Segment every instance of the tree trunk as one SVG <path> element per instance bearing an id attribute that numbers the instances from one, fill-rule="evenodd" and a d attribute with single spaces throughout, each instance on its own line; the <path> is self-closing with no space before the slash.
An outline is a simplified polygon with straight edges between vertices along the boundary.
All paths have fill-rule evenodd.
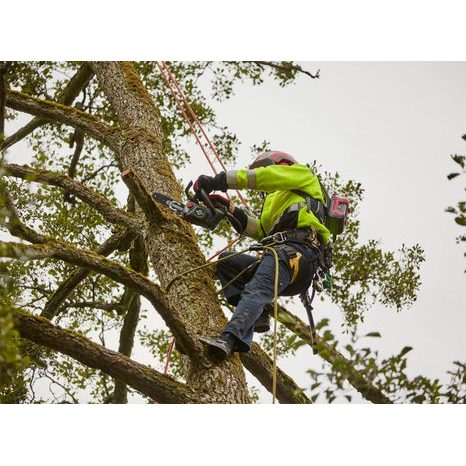
<path id="1" fill-rule="evenodd" d="M 181 191 L 168 160 L 162 150 L 162 131 L 159 115 L 153 102 L 131 63 L 127 62 L 94 62 L 92 66 L 103 90 L 118 115 L 122 136 L 116 153 L 121 169 L 132 169 L 149 193 L 157 191 L 181 201 Z M 163 288 L 178 274 L 204 263 L 205 259 L 198 247 L 192 227 L 184 222 L 176 221 L 169 212 L 162 212 L 166 219 L 157 223 L 151 218 L 144 234 L 148 255 Z M 214 285 L 208 271 L 204 269 L 175 281 L 166 293 L 171 306 L 180 312 L 185 328 L 192 334 L 215 334 L 227 323 L 219 305 Z M 194 389 L 204 393 L 203 401 L 211 403 L 248 403 L 248 393 L 243 369 L 239 357 L 235 356 L 220 364 L 214 364 L 207 357 L 200 344 L 194 354 L 188 354 L 191 362 L 186 382 Z"/>

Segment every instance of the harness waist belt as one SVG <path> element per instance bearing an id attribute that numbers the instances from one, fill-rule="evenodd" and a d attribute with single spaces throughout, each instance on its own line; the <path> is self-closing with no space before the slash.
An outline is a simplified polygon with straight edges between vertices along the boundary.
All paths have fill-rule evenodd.
<path id="1" fill-rule="evenodd" d="M 301 229 L 285 230 L 287 231 L 278 232 L 266 237 L 261 240 L 261 244 L 265 245 L 273 243 L 283 243 L 289 241 L 307 241 L 311 243 L 314 247 L 319 247 L 319 242 L 317 232 L 312 228 L 299 228 Z"/>

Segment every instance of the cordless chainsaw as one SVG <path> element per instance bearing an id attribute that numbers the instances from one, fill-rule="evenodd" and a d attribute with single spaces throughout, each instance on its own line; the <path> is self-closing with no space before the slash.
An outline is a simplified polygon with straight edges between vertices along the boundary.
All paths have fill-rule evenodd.
<path id="1" fill-rule="evenodd" d="M 193 182 L 191 181 L 187 186 L 185 192 L 188 202 L 183 204 L 160 193 L 153 193 L 152 197 L 154 201 L 165 206 L 183 219 L 193 224 L 212 230 L 214 230 L 221 221 L 226 218 L 233 224 L 239 224 L 238 220 L 231 214 L 225 206 L 218 208 L 214 207 L 209 197 L 202 188 L 194 197 L 190 192 Z"/>

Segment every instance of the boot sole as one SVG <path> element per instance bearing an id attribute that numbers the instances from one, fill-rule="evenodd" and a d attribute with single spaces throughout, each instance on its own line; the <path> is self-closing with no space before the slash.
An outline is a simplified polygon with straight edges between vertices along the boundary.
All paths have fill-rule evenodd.
<path id="1" fill-rule="evenodd" d="M 258 325 L 260 326 L 255 327 L 257 326 L 254 327 L 254 332 L 257 333 L 265 333 L 269 331 L 270 329 L 270 325 Z"/>
<path id="2" fill-rule="evenodd" d="M 208 346 L 208 349 L 211 355 L 217 360 L 221 361 L 227 359 L 230 355 L 232 353 L 228 353 L 221 347 L 216 345 L 214 341 L 207 337 L 199 337 L 200 340 Z"/>

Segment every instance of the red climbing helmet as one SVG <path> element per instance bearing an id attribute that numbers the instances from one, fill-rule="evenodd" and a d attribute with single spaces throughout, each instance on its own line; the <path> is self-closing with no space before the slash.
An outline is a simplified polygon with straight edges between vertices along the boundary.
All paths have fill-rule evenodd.
<path id="1" fill-rule="evenodd" d="M 292 165 L 298 163 L 296 159 L 290 155 L 286 153 L 279 151 L 268 151 L 270 152 L 265 152 L 256 157 L 254 161 L 249 167 L 250 170 L 255 168 L 262 167 L 275 164 L 279 164 Z"/>

